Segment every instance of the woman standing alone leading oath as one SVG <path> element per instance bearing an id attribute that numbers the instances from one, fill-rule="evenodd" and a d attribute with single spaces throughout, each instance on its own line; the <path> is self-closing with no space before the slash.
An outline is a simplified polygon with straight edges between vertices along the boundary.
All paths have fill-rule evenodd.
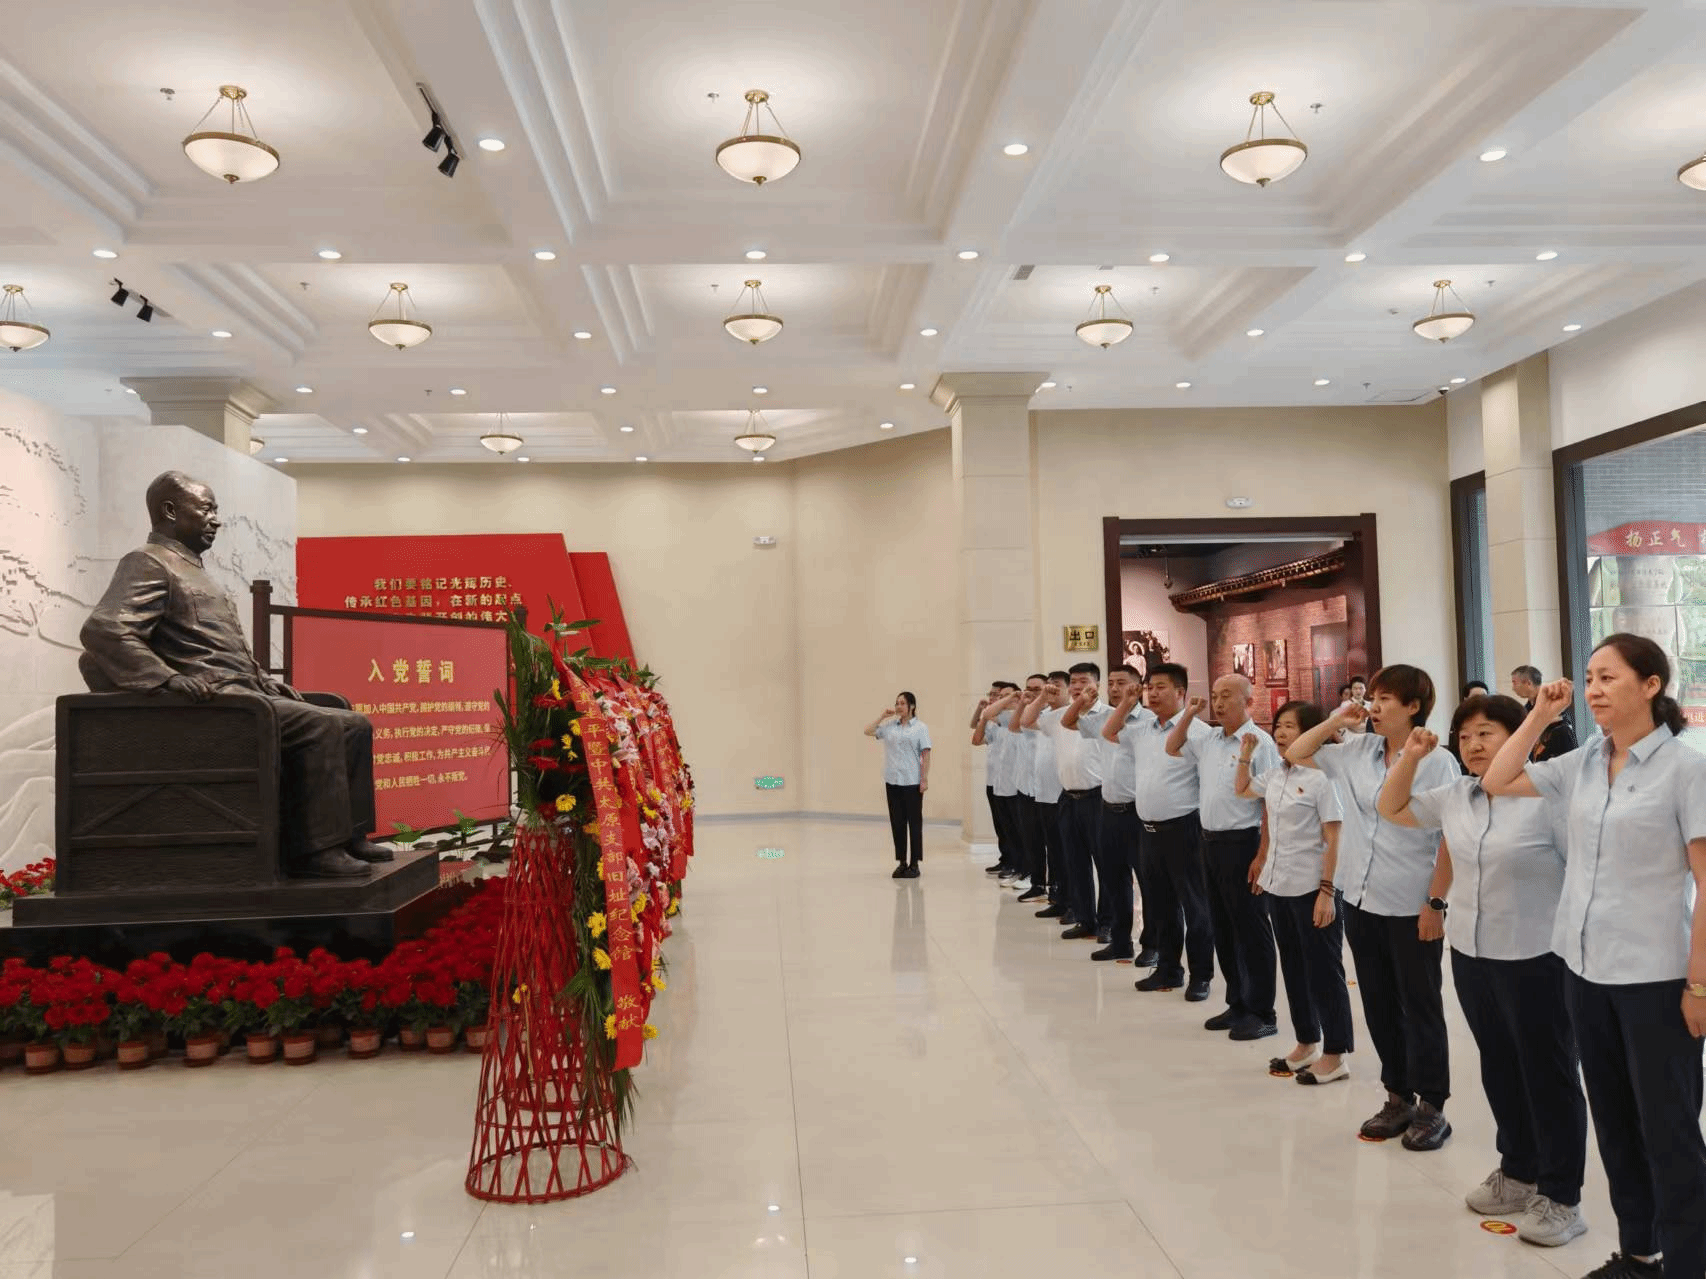
<path id="1" fill-rule="evenodd" d="M 922 855 L 922 799 L 928 788 L 931 742 L 927 726 L 916 718 L 916 699 L 910 691 L 899 693 L 892 708 L 887 708 L 864 731 L 884 745 L 884 781 L 897 866 L 892 878 L 918 878 Z"/>
<path id="2" fill-rule="evenodd" d="M 1666 694 L 1670 663 L 1657 643 L 1620 632 L 1607 637 L 1589 658 L 1585 679 L 1587 705 L 1604 736 L 1554 760 L 1528 762 L 1543 731 L 1572 701 L 1572 685 L 1565 679 L 1541 687 L 1525 723 L 1502 745 L 1482 784 L 1491 795 L 1539 796 L 1565 812 L 1567 823 L 1566 868 L 1551 946 L 1570 969 L 1568 995 L 1589 1106 L 1619 1228 L 1620 1250 L 1586 1279 L 1706 1279 L 1706 1142 L 1701 1135 L 1702 1036 L 1706 1036 L 1706 912 L 1694 904 L 1706 887 L 1706 758 L 1676 738 L 1686 725 L 1676 702 Z"/>

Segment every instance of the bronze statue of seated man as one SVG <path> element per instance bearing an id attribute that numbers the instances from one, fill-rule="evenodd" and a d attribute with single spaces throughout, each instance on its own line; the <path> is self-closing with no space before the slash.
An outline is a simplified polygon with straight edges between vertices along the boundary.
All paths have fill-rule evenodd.
<path id="1" fill-rule="evenodd" d="M 374 825 L 372 725 L 353 711 L 307 704 L 296 690 L 270 677 L 257 663 L 243 633 L 235 603 L 204 570 L 201 555 L 212 546 L 220 527 L 217 502 L 209 486 L 178 472 L 166 472 L 151 482 L 145 497 L 153 530 L 145 545 L 122 558 L 108 588 L 80 633 L 84 651 L 79 666 L 91 691 L 171 692 L 199 702 L 225 691 L 247 691 L 271 698 L 280 732 L 284 779 L 282 799 L 287 874 L 297 877 L 342 878 L 369 874 L 367 863 L 393 860 L 393 853 L 366 838 Z"/>

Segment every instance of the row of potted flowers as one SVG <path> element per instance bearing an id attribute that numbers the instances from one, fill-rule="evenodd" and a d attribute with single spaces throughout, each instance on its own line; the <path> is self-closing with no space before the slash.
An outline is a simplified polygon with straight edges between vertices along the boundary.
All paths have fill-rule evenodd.
<path id="1" fill-rule="evenodd" d="M 54 887 L 56 863 L 52 857 L 37 862 L 28 864 L 18 871 L 0 874 L 0 909 L 8 908 L 16 899 L 21 897 L 51 893 Z"/>
<path id="2" fill-rule="evenodd" d="M 134 960 L 121 970 L 70 956 L 56 957 L 42 969 L 11 958 L 0 967 L 0 1066 L 21 1059 L 33 1073 L 94 1065 L 109 1045 L 123 1069 L 139 1069 L 164 1055 L 171 1038 L 181 1042 L 186 1066 L 210 1065 L 233 1041 L 244 1040 L 250 1061 L 270 1061 L 280 1053 L 293 1065 L 314 1061 L 318 1048 L 348 1041 L 351 1057 L 375 1057 L 388 1036 L 396 1034 L 405 1049 L 428 1046 L 448 1052 L 464 1034 L 471 1049 L 483 1045 L 495 943 L 506 879 L 483 880 L 464 901 L 418 939 L 402 943 L 380 961 L 344 960 L 321 948 L 303 957 L 281 947 L 270 960 L 255 963 L 203 953 L 182 964 L 162 952 Z"/>

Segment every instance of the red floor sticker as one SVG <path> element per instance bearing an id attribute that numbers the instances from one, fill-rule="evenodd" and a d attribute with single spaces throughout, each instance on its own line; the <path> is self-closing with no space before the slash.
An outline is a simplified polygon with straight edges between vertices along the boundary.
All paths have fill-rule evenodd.
<path id="1" fill-rule="evenodd" d="M 1499 1235 L 1511 1235 L 1517 1233 L 1517 1226 L 1506 1221 L 1494 1220 L 1485 1220 L 1480 1223 L 1482 1230 Z"/>
<path id="2" fill-rule="evenodd" d="M 1358 1133 L 1358 1140 L 1370 1144 L 1382 1144 L 1387 1138 L 1379 1137 L 1373 1137 Z"/>

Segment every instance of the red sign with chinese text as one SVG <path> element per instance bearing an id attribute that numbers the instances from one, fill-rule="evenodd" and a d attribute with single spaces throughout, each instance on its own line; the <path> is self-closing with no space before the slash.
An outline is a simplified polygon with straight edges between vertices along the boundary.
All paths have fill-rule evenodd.
<path id="1" fill-rule="evenodd" d="M 1689 555 L 1706 554 L 1706 524 L 1685 523 L 1666 521 L 1638 521 L 1592 535 L 1587 540 L 1588 553 L 1598 555 Z"/>
<path id="2" fill-rule="evenodd" d="M 449 825 L 457 811 L 477 820 L 504 819 L 510 810 L 508 757 L 493 694 L 508 684 L 507 637 L 502 629 L 391 622 L 381 619 L 296 617 L 291 618 L 292 683 L 300 689 L 340 693 L 373 722 L 377 831 L 382 838 L 395 832 L 397 822 L 421 829 Z"/>
<path id="3" fill-rule="evenodd" d="M 634 657 L 607 554 L 600 552 L 569 552 L 562 534 L 479 534 L 430 536 L 306 537 L 297 546 L 298 602 L 302 607 L 385 612 L 460 620 L 501 621 L 513 607 L 526 607 L 529 629 L 536 634 L 550 617 L 553 603 L 569 621 L 594 618 L 600 623 L 575 640 L 600 657 Z"/>

